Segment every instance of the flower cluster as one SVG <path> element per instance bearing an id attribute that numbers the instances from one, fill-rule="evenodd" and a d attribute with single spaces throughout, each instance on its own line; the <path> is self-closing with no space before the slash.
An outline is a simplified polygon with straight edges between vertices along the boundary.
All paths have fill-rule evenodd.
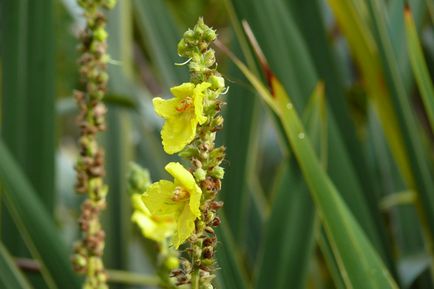
<path id="1" fill-rule="evenodd" d="M 104 174 L 104 152 L 97 142 L 97 133 L 105 129 L 105 120 L 106 108 L 102 102 L 107 89 L 108 76 L 107 71 L 107 64 L 109 57 L 106 52 L 107 48 L 106 40 L 107 36 L 105 29 L 106 18 L 99 9 L 104 8 L 112 8 L 116 0 L 78 0 L 78 4 L 83 8 L 86 26 L 80 35 L 80 41 L 79 50 L 81 54 L 79 61 L 80 69 L 80 80 L 83 88 L 74 92 L 75 97 L 80 111 L 79 120 L 80 131 L 79 148 L 79 156 L 75 167 L 77 174 L 77 180 L 75 188 L 78 193 L 87 194 L 87 199 L 83 202 L 81 215 L 79 220 L 81 239 L 75 244 L 74 253 L 72 260 L 74 268 L 77 272 L 84 274 L 86 278 L 83 287 L 87 289 L 100 289 L 107 288 L 107 276 L 104 269 L 102 258 L 105 242 L 105 233 L 101 226 L 99 218 L 100 213 L 106 206 L 105 198 L 108 190 L 103 180 Z"/>
<path id="2" fill-rule="evenodd" d="M 217 38 L 216 32 L 205 24 L 201 17 L 194 28 L 187 30 L 178 45 L 178 55 L 189 58 L 188 64 L 191 75 L 191 81 L 171 88 L 172 99 L 153 98 L 155 112 L 165 120 L 161 133 L 163 147 L 166 153 L 171 154 L 178 153 L 182 157 L 190 161 L 191 167 L 187 169 L 179 163 L 173 162 L 166 165 L 165 169 L 173 177 L 173 181 L 161 180 L 148 186 L 141 198 L 142 203 L 135 199 L 135 213 L 134 221 L 140 224 L 144 236 L 158 241 L 163 237 L 169 238 L 172 245 L 176 248 L 187 242 L 190 247 L 185 251 L 190 255 L 181 261 L 182 266 L 172 271 L 172 276 L 176 278 L 176 285 L 190 284 L 193 289 L 206 289 L 213 288 L 212 282 L 216 266 L 214 255 L 217 239 L 213 228 L 221 223 L 216 211 L 224 205 L 215 199 L 220 189 L 224 171 L 220 165 L 224 158 L 225 147 L 215 147 L 216 132 L 222 128 L 223 117 L 219 114 L 224 103 L 219 97 L 225 90 L 224 80 L 216 70 L 215 51 L 208 46 Z"/>

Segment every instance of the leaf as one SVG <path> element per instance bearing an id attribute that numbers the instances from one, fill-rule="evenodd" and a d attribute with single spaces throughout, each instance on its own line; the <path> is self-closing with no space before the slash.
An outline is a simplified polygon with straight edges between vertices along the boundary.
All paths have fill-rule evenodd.
<path id="1" fill-rule="evenodd" d="M 320 164 L 316 156 L 312 146 L 299 117 L 293 106 L 291 101 L 280 83 L 274 75 L 270 73 L 271 94 L 267 89 L 240 61 L 233 57 L 231 58 L 253 85 L 280 120 L 284 128 L 288 140 L 301 168 L 304 177 L 310 189 L 311 194 L 323 224 L 346 286 L 350 288 L 383 289 L 398 287 L 385 266 L 348 208 L 343 201 L 340 195 Z"/>
<path id="2" fill-rule="evenodd" d="M 407 7 L 404 13 L 406 32 L 406 37 L 409 57 L 419 90 L 421 94 L 422 98 L 429 120 L 432 129 L 434 132 L 434 88 L 423 53 L 421 45 L 417 32 L 414 20 L 413 21 L 412 13 L 409 7 Z"/>
<path id="3" fill-rule="evenodd" d="M 291 288 L 304 288 L 314 246 L 314 234 L 317 228 L 315 211 L 306 186 L 300 174 L 298 167 L 294 164 L 288 165 L 290 161 L 286 160 L 281 173 L 276 182 L 277 191 L 272 203 L 272 209 L 271 214 L 265 226 L 264 242 L 261 247 L 262 256 L 257 268 L 257 277 L 255 288 L 259 289 L 272 288 L 278 289 Z M 305 111 L 304 118 L 310 135 L 325 166 L 327 154 L 327 124 L 325 113 L 324 90 L 323 84 L 320 83 L 315 90 Z"/>
<path id="4" fill-rule="evenodd" d="M 12 257 L 2 243 L 0 241 L 0 268 L 3 268 L 0 271 L 0 284 L 1 288 L 8 289 L 31 289 L 31 287 L 19 269 L 16 265 Z"/>
<path id="5" fill-rule="evenodd" d="M 133 10 L 138 26 L 141 38 L 141 44 L 151 56 L 151 60 L 156 67 L 161 81 L 166 89 L 188 79 L 187 74 L 187 70 L 174 67 L 175 63 L 180 62 L 176 55 L 177 44 L 181 36 L 176 26 L 173 18 L 165 4 L 164 1 L 144 0 L 133 0 L 134 10 Z"/>
<path id="6" fill-rule="evenodd" d="M 217 230 L 217 235 L 220 243 L 217 249 L 216 255 L 219 263 L 220 269 L 218 272 L 218 278 L 219 288 L 224 289 L 246 289 L 250 288 L 246 274 L 242 269 L 240 253 L 236 248 L 231 232 L 228 227 L 224 214 L 220 212 L 220 217 L 223 221 Z"/>
<path id="7" fill-rule="evenodd" d="M 37 259 L 41 264 L 41 272 L 46 282 L 48 288 L 53 289 L 57 288 L 74 289 L 79 288 L 79 280 L 72 270 L 68 255 L 68 251 L 55 226 L 51 218 L 17 163 L 13 158 L 2 140 L 0 140 L 0 182 L 4 189 L 4 197 L 8 208 L 23 238 L 33 257 Z"/>

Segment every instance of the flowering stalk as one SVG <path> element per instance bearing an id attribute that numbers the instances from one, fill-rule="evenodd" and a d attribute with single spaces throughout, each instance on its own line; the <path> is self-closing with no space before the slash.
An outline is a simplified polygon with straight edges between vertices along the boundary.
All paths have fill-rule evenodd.
<path id="1" fill-rule="evenodd" d="M 190 245 L 189 251 L 191 262 L 190 280 L 192 289 L 204 289 L 213 288 L 212 281 L 215 277 L 216 263 L 214 256 L 217 242 L 217 238 L 213 228 L 220 224 L 220 220 L 217 214 L 217 210 L 222 207 L 223 203 L 215 199 L 221 188 L 221 180 L 224 174 L 224 170 L 220 165 L 225 156 L 225 147 L 215 147 L 215 140 L 216 132 L 222 128 L 223 120 L 220 112 L 224 102 L 217 97 L 225 90 L 224 80 L 216 70 L 215 51 L 208 46 L 216 39 L 216 32 L 205 24 L 201 17 L 193 30 L 187 30 L 178 45 L 178 55 L 190 58 L 189 67 L 191 78 L 193 84 L 209 83 L 204 100 L 204 116 L 208 119 L 205 123 L 198 126 L 196 139 L 179 154 L 190 160 L 193 174 L 203 193 L 200 207 L 201 215 L 195 222 L 195 231 L 189 239 Z"/>
<path id="2" fill-rule="evenodd" d="M 86 276 L 83 288 L 88 289 L 101 289 L 108 288 L 107 277 L 102 260 L 105 243 L 105 233 L 102 228 L 99 217 L 100 213 L 106 206 L 106 195 L 108 189 L 103 180 L 104 174 L 104 152 L 97 142 L 97 133 L 105 129 L 105 120 L 106 108 L 102 102 L 107 89 L 108 76 L 107 71 L 107 64 L 108 60 L 106 39 L 107 35 L 105 28 L 106 19 L 100 8 L 112 8 L 116 0 L 78 0 L 78 4 L 83 8 L 86 26 L 80 35 L 80 41 L 79 50 L 81 54 L 79 61 L 80 67 L 80 81 L 83 89 L 73 92 L 80 110 L 79 119 L 80 132 L 79 147 L 79 156 L 75 167 L 77 174 L 76 191 L 81 194 L 87 194 L 87 199 L 83 202 L 81 215 L 79 219 L 81 238 L 74 246 L 74 254 L 72 260 L 73 266 L 76 271 Z"/>
<path id="3" fill-rule="evenodd" d="M 154 110 L 165 120 L 161 133 L 163 147 L 166 153 L 171 154 L 178 153 L 182 157 L 190 161 L 191 167 L 187 169 L 179 163 L 172 162 L 166 165 L 165 169 L 173 177 L 173 181 L 163 180 L 150 184 L 135 205 L 142 212 L 140 222 L 133 216 L 133 220 L 140 226 L 145 237 L 155 240 L 161 244 L 168 239 L 176 250 L 187 241 L 187 258 L 181 258 L 181 268 L 172 270 L 170 281 L 175 280 L 178 288 L 207 289 L 213 288 L 212 281 L 215 277 L 216 263 L 214 256 L 217 239 L 213 228 L 221 224 L 216 212 L 224 203 L 215 200 L 220 189 L 224 171 L 220 165 L 224 158 L 225 152 L 224 147 L 215 147 L 216 132 L 222 128 L 223 121 L 220 112 L 224 102 L 218 98 L 225 90 L 224 80 L 216 70 L 215 51 L 208 46 L 216 39 L 216 32 L 204 24 L 201 17 L 194 28 L 186 32 L 178 45 L 178 55 L 189 58 L 188 63 L 191 74 L 191 81 L 171 88 L 174 97 L 166 100 L 158 97 L 153 99 Z"/>

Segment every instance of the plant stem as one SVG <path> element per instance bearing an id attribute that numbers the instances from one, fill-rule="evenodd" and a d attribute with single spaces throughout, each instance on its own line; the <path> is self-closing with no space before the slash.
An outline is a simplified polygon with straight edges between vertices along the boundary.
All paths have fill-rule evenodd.
<path id="1" fill-rule="evenodd" d="M 108 276 L 108 282 L 111 283 L 117 283 L 129 285 L 145 285 L 149 286 L 151 285 L 155 286 L 160 284 L 160 280 L 157 276 L 153 275 L 152 276 L 129 272 L 117 270 L 107 270 Z"/>

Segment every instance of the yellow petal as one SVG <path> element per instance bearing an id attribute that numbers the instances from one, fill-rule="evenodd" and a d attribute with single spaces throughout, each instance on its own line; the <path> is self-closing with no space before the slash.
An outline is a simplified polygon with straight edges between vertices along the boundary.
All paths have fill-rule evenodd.
<path id="1" fill-rule="evenodd" d="M 147 238 L 160 242 L 167 238 L 173 234 L 176 227 L 176 223 L 174 221 L 170 222 L 167 221 L 163 222 L 158 222 L 154 221 L 151 217 L 139 211 L 135 211 L 132 216 L 131 220 L 138 225 L 141 230 L 142 234 Z"/>
<path id="2" fill-rule="evenodd" d="M 206 122 L 207 118 L 204 116 L 203 111 L 203 106 L 204 92 L 209 86 L 210 88 L 210 83 L 206 82 L 204 82 L 197 85 L 194 90 L 194 101 L 195 115 L 200 125 Z"/>
<path id="3" fill-rule="evenodd" d="M 180 151 L 188 144 L 194 139 L 196 133 L 197 121 L 192 115 L 191 113 L 185 112 L 180 114 L 178 118 L 171 118 L 166 121 L 161 132 L 162 141 L 165 152 L 169 154 L 173 154 Z"/>
<path id="4" fill-rule="evenodd" d="M 182 212 L 178 218 L 177 223 L 178 223 L 177 227 L 177 231 L 175 235 L 173 237 L 173 243 L 176 249 L 187 239 L 189 238 L 194 231 L 195 226 L 194 222 L 196 218 L 197 217 L 193 215 L 188 206 L 185 206 L 184 210 Z"/>
<path id="5" fill-rule="evenodd" d="M 146 215 L 150 215 L 150 213 L 148 209 L 143 202 L 142 197 L 140 194 L 133 194 L 131 197 L 131 202 L 133 206 L 134 210 L 139 211 L 145 214 Z"/>
<path id="6" fill-rule="evenodd" d="M 173 87 L 170 89 L 172 94 L 176 97 L 179 98 L 184 98 L 188 96 L 192 96 L 194 87 L 195 87 L 193 83 L 189 82 L 187 83 L 182 83 L 181 85 Z"/>
<path id="7" fill-rule="evenodd" d="M 142 199 L 145 205 L 149 210 L 152 215 L 159 216 L 172 216 L 178 214 L 182 208 L 183 204 L 172 200 L 173 194 L 176 188 L 175 184 L 169 181 L 165 180 L 161 180 L 161 181 L 154 183 L 148 187 L 147 191 L 143 194 Z"/>
<path id="8" fill-rule="evenodd" d="M 193 175 L 179 163 L 177 162 L 170 162 L 165 166 L 165 170 L 171 175 L 173 176 L 175 180 L 175 184 L 179 184 L 190 192 L 192 190 L 193 190 L 196 184 Z"/>
<path id="9" fill-rule="evenodd" d="M 175 185 L 179 184 L 183 187 L 188 191 L 190 195 L 189 206 L 191 211 L 195 217 L 200 217 L 200 203 L 202 192 L 200 188 L 196 183 L 194 178 L 192 174 L 179 163 L 177 162 L 172 162 L 167 164 L 165 168 L 167 172 L 169 172 L 175 179 Z"/>
<path id="10" fill-rule="evenodd" d="M 179 114 L 179 113 L 176 108 L 179 104 L 180 99 L 173 98 L 166 100 L 159 97 L 155 97 L 157 98 L 153 98 L 153 104 L 155 112 L 162 117 L 166 119 L 173 117 Z"/>
<path id="11" fill-rule="evenodd" d="M 190 191 L 190 195 L 189 206 L 192 213 L 195 217 L 200 217 L 201 214 L 200 209 L 200 204 L 202 192 L 200 188 L 196 183 L 194 189 Z"/>

